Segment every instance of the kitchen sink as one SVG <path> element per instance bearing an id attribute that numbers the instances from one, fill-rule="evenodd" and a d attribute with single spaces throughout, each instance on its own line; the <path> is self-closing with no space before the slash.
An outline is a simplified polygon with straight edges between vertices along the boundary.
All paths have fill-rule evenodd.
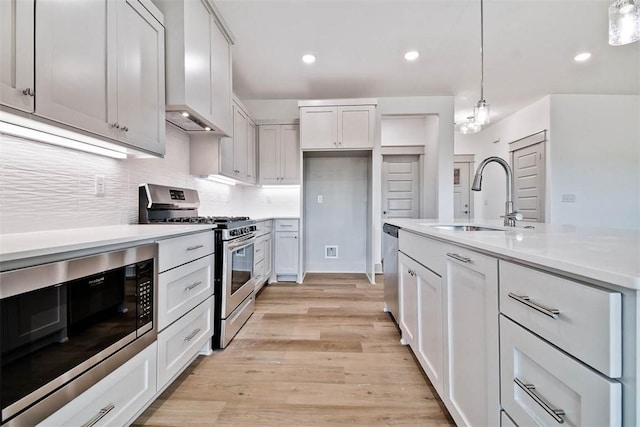
<path id="1" fill-rule="evenodd" d="M 431 227 L 440 229 L 444 230 L 459 231 L 504 231 L 504 229 L 498 228 L 487 227 L 472 225 L 428 225 Z"/>

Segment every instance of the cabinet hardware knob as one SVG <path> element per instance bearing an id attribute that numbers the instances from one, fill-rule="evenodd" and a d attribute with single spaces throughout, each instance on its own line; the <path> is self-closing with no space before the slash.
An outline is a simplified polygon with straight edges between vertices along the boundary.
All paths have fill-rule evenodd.
<path id="1" fill-rule="evenodd" d="M 30 96 L 35 96 L 35 91 L 30 88 L 27 88 L 22 91 L 23 95 Z"/>
<path id="2" fill-rule="evenodd" d="M 125 132 L 128 132 L 129 128 L 128 130 L 128 127 L 124 126 L 123 128 L 122 126 L 122 130 Z"/>
<path id="3" fill-rule="evenodd" d="M 119 129 L 120 127 L 121 126 L 117 123 L 112 123 L 111 126 L 112 128 Z"/>
<path id="4" fill-rule="evenodd" d="M 556 309 L 551 309 L 531 301 L 529 296 L 518 295 L 511 292 L 509 292 L 507 296 L 545 315 L 555 319 L 559 318 L 560 311 Z"/>
<path id="5" fill-rule="evenodd" d="M 523 383 L 520 379 L 514 377 L 514 382 L 540 406 L 550 415 L 553 417 L 556 422 L 560 424 L 564 423 L 564 419 L 560 416 L 565 415 L 565 411 L 561 409 L 555 409 L 536 392 L 534 384 L 527 384 Z"/>

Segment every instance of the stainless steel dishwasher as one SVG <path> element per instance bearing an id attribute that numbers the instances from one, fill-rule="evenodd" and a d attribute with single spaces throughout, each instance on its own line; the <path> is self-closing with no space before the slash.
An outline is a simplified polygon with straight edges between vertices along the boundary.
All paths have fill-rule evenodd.
<path id="1" fill-rule="evenodd" d="M 390 312 L 397 323 L 399 314 L 398 281 L 398 227 L 385 223 L 383 226 L 383 263 L 385 312 Z"/>

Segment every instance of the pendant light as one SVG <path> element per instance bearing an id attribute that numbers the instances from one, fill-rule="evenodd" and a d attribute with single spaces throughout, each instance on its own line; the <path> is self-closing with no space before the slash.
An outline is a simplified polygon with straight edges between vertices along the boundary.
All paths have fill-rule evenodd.
<path id="1" fill-rule="evenodd" d="M 480 0 L 480 4 L 481 32 L 480 42 L 481 64 L 481 90 L 480 99 L 474 108 L 474 120 L 477 124 L 482 125 L 488 124 L 490 121 L 490 106 L 484 99 L 483 85 L 484 83 L 484 68 L 483 61 L 484 57 L 483 42 L 483 0 Z"/>
<path id="2" fill-rule="evenodd" d="M 609 44 L 615 46 L 628 44 L 640 40 L 640 1 L 636 0 L 616 0 L 610 6 L 608 11 L 609 17 Z"/>
<path id="3" fill-rule="evenodd" d="M 479 132 L 481 129 L 481 125 L 479 124 L 475 121 L 473 116 L 469 116 L 465 122 L 461 124 L 459 130 L 461 134 L 473 134 Z"/>

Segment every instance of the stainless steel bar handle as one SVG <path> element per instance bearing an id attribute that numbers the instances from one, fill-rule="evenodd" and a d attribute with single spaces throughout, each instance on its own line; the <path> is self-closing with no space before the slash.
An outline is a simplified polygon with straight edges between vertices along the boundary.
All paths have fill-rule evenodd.
<path id="1" fill-rule="evenodd" d="M 81 426 L 84 427 L 91 427 L 98 423 L 99 421 L 111 411 L 115 408 L 115 405 L 111 403 L 103 408 L 93 417 L 86 423 Z"/>
<path id="2" fill-rule="evenodd" d="M 559 316 L 560 311 L 556 309 L 551 309 L 538 304 L 531 301 L 529 296 L 525 296 L 519 295 L 509 292 L 508 296 L 513 299 L 531 308 L 532 308 L 541 313 L 552 318 L 557 319 Z"/>
<path id="3" fill-rule="evenodd" d="M 230 250 L 234 250 L 247 246 L 254 243 L 256 239 L 255 238 L 255 233 L 248 235 L 247 236 L 233 241 L 228 244 L 227 248 Z"/>
<path id="4" fill-rule="evenodd" d="M 191 251 L 199 249 L 204 247 L 205 246 L 201 244 L 199 245 L 191 246 L 186 249 L 187 251 Z"/>
<path id="5" fill-rule="evenodd" d="M 535 391 L 535 386 L 532 384 L 527 384 L 523 383 L 520 379 L 514 377 L 514 382 L 526 393 L 539 405 L 550 415 L 554 418 L 556 422 L 560 424 L 564 423 L 563 415 L 565 415 L 565 411 L 561 409 L 555 409 L 544 399 Z"/>
<path id="6" fill-rule="evenodd" d="M 448 256 L 455 259 L 465 263 L 469 263 L 473 260 L 471 258 L 465 257 L 458 254 L 452 253 L 447 253 L 447 257 Z"/>
<path id="7" fill-rule="evenodd" d="M 201 330 L 201 328 L 196 328 L 198 329 L 193 330 L 191 334 L 190 334 L 186 337 L 185 337 L 184 341 L 187 342 L 188 342 L 196 336 Z"/>
<path id="8" fill-rule="evenodd" d="M 202 284 L 202 281 L 198 281 L 189 286 L 185 287 L 185 291 L 189 291 Z"/>

